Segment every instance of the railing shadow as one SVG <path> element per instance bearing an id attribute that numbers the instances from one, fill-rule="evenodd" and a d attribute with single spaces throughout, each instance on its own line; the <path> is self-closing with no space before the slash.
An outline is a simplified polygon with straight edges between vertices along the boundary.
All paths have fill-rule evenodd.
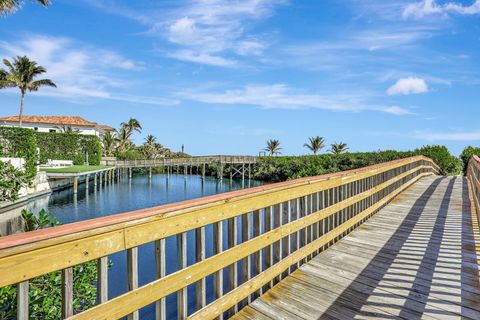
<path id="1" fill-rule="evenodd" d="M 346 307 L 345 303 L 352 295 L 357 297 L 355 304 L 359 307 L 349 309 L 359 318 L 390 318 L 419 319 L 427 316 L 440 318 L 455 315 L 464 318 L 478 318 L 480 309 L 476 298 L 479 291 L 469 285 L 478 284 L 478 272 L 472 255 L 473 249 L 468 254 L 464 249 L 475 245 L 470 207 L 465 179 L 459 186 L 458 178 L 436 178 L 418 198 L 399 226 L 363 270 L 323 313 L 326 317 L 330 312 Z M 452 195 L 455 185 L 462 188 L 462 197 L 461 216 L 448 215 Z M 439 208 L 435 215 L 427 205 L 436 192 L 444 192 L 439 204 L 434 206 Z M 359 282 L 365 284 L 368 277 L 368 285 L 360 296 L 354 288 Z M 375 302 L 374 296 L 381 297 L 383 302 L 392 300 L 392 304 Z M 390 310 L 385 313 L 373 313 L 375 309 Z M 322 259 L 321 255 L 316 259 Z M 462 249 L 458 250 L 459 244 Z M 399 254 L 402 258 L 398 259 Z"/>

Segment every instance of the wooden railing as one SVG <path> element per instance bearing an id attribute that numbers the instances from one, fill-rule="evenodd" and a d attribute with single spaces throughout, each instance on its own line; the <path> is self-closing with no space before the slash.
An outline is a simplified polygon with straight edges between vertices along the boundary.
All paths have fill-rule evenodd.
<path id="1" fill-rule="evenodd" d="M 58 270 L 63 270 L 63 317 L 71 319 L 117 319 L 127 315 L 131 319 L 138 319 L 140 309 L 155 302 L 157 319 L 166 319 L 166 297 L 175 292 L 177 296 L 177 313 L 179 319 L 207 319 L 232 315 L 302 264 L 351 231 L 383 207 L 398 194 L 423 176 L 440 173 L 438 167 L 428 158 L 418 156 L 354 170 L 316 177 L 305 178 L 212 196 L 101 218 L 0 238 L 0 287 L 18 284 L 18 319 L 28 319 L 28 280 Z M 71 307 L 73 298 L 71 270 L 73 266 L 91 260 L 98 260 L 98 304 L 90 309 L 74 315 Z M 122 251 L 127 251 L 128 291 L 108 301 L 107 282 L 107 256 Z M 154 242 L 155 250 L 157 279 L 143 286 L 138 287 L 138 246 Z M 165 239 L 176 236 L 178 264 L 177 272 L 166 275 Z M 187 265 L 187 236 L 189 232 L 195 233 L 195 262 Z M 194 297 L 187 297 L 187 286 L 195 285 L 196 310 L 189 315 L 187 305 Z M 214 296 L 206 298 L 206 278 L 213 274 Z M 206 239 L 210 239 L 213 255 L 206 257 Z"/>
<path id="2" fill-rule="evenodd" d="M 472 192 L 473 200 L 475 204 L 477 214 L 480 222 L 480 157 L 474 155 L 470 160 L 468 165 L 467 172 L 467 176 L 471 184 L 471 188 Z"/>
<path id="3" fill-rule="evenodd" d="M 106 160 L 104 165 L 114 165 L 120 168 L 129 167 L 141 167 L 174 166 L 182 166 L 186 165 L 193 166 L 199 166 L 203 164 L 256 164 L 258 156 L 241 156 L 219 155 L 217 156 L 200 156 L 181 158 L 164 158 L 148 159 L 126 160 Z"/>

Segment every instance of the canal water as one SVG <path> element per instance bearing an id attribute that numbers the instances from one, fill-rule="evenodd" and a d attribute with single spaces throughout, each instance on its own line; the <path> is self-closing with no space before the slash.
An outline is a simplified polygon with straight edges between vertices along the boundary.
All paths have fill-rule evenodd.
<path id="1" fill-rule="evenodd" d="M 63 190 L 35 200 L 27 205 L 34 213 L 44 208 L 63 224 L 95 218 L 175 202 L 261 185 L 260 181 L 227 179 L 221 181 L 211 177 L 206 177 L 204 181 L 200 176 L 175 174 L 171 175 L 159 174 L 154 174 L 151 179 L 146 175 L 134 175 L 131 180 L 126 176 L 122 176 L 116 182 L 100 185 L 95 188 L 91 180 L 88 190 L 84 184 L 79 186 L 78 194 L 74 194 L 72 189 Z M 109 299 L 127 292 L 126 251 L 109 256 L 112 263 L 109 273 Z M 155 267 L 154 246 L 152 242 L 139 247 L 139 287 L 155 280 Z M 177 246 L 175 237 L 168 237 L 166 241 L 166 270 L 167 274 L 177 271 Z M 195 263 L 195 252 L 194 231 L 187 232 L 187 251 L 188 265 Z M 172 294 L 166 298 L 167 310 L 167 319 L 176 319 L 176 295 Z M 206 229 L 206 257 L 212 256 L 213 252 L 212 226 L 208 225 Z M 193 284 L 188 289 L 188 304 L 189 314 L 195 311 L 195 288 Z M 140 310 L 140 319 L 155 319 L 154 304 Z M 207 303 L 213 301 L 213 276 L 206 279 Z M 224 248 L 228 244 L 224 238 Z"/>

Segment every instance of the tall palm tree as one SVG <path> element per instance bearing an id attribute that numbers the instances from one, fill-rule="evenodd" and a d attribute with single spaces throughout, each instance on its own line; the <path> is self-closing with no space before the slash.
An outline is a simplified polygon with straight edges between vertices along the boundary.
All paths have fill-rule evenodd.
<path id="1" fill-rule="evenodd" d="M 116 146 L 117 142 L 115 135 L 116 134 L 111 131 L 107 131 L 104 135 L 102 141 L 104 149 L 104 155 L 107 156 L 113 156 L 114 152 L 115 144 Z"/>
<path id="2" fill-rule="evenodd" d="M 325 142 L 324 138 L 319 136 L 314 136 L 316 137 L 311 137 L 309 138 L 309 142 L 304 144 L 304 147 L 306 147 L 313 152 L 314 155 L 316 155 L 319 151 L 325 147 Z"/>
<path id="3" fill-rule="evenodd" d="M 133 118 L 131 118 L 126 122 L 122 122 L 120 125 L 121 129 L 124 128 L 129 139 L 130 139 L 134 132 L 134 131 L 138 131 L 136 132 L 140 133 L 142 129 L 142 127 L 137 119 Z"/>
<path id="4" fill-rule="evenodd" d="M 21 5 L 25 2 L 22 0 L 0 0 L 0 15 L 5 15 L 13 12 L 22 6 Z M 47 0 L 36 0 L 36 3 L 37 2 L 45 7 L 49 6 L 49 1 Z"/>
<path id="5" fill-rule="evenodd" d="M 28 57 L 24 56 L 22 57 L 18 56 L 11 62 L 4 58 L 3 63 L 9 68 L 8 72 L 0 67 L 0 89 L 4 88 L 17 87 L 20 89 L 21 95 L 21 99 L 19 115 L 19 126 L 22 127 L 22 120 L 24 104 L 24 98 L 27 91 L 38 91 L 39 87 L 45 86 L 56 87 L 55 83 L 49 79 L 34 80 L 35 77 L 46 72 L 45 68 L 37 65 L 36 61 L 31 61 Z"/>
<path id="6" fill-rule="evenodd" d="M 264 150 L 268 152 L 271 156 L 279 154 L 281 154 L 280 150 L 283 149 L 280 147 L 280 143 L 279 140 L 273 139 L 271 139 L 267 141 L 267 146 Z"/>
<path id="7" fill-rule="evenodd" d="M 125 126 L 121 126 L 121 127 L 118 133 L 117 140 L 117 150 L 120 154 L 129 150 L 133 147 L 133 143 L 131 141 L 131 135 L 128 131 L 128 128 Z"/>
<path id="8" fill-rule="evenodd" d="M 331 144 L 331 148 L 330 152 L 334 154 L 341 154 L 346 152 L 349 148 L 348 148 L 346 143 L 341 142 L 339 143 L 335 143 Z"/>

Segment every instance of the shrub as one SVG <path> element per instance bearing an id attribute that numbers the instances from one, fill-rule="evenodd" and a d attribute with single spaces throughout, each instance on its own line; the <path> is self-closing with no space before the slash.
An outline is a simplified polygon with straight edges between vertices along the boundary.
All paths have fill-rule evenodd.
<path id="1" fill-rule="evenodd" d="M 48 159 L 63 160 L 72 160 L 75 165 L 82 165 L 86 163 L 86 156 L 88 152 L 88 161 L 90 165 L 99 165 L 103 153 L 101 144 L 99 139 L 97 136 L 89 135 L 82 135 L 75 133 L 56 133 L 36 132 L 37 136 L 37 143 L 40 150 L 40 163 L 46 163 Z"/>
<path id="2" fill-rule="evenodd" d="M 30 129 L 11 127 L 0 127 L 0 156 L 7 157 L 25 158 L 25 173 L 24 177 L 26 183 L 31 183 L 35 177 L 37 171 L 36 167 L 38 159 L 37 152 L 37 142 L 35 133 L 36 132 Z"/>
<path id="3" fill-rule="evenodd" d="M 311 155 L 307 156 L 293 156 L 261 157 L 258 162 L 254 167 L 253 178 L 261 180 L 275 182 L 303 177 L 319 175 L 359 168 L 380 163 L 413 156 L 418 155 L 423 155 L 431 158 L 440 166 L 442 173 L 447 175 L 458 174 L 461 170 L 461 163 L 459 159 L 451 155 L 446 147 L 438 146 L 427 146 L 420 149 L 402 152 L 390 150 L 385 151 L 356 153 Z"/>
<path id="4" fill-rule="evenodd" d="M 463 164 L 463 172 L 466 173 L 470 159 L 473 155 L 475 155 L 480 156 L 480 148 L 478 147 L 466 146 L 460 155 L 460 159 L 462 160 Z"/>
<path id="5" fill-rule="evenodd" d="M 460 159 L 450 154 L 449 150 L 444 146 L 435 145 L 431 146 L 425 146 L 419 149 L 415 149 L 415 153 L 421 155 L 431 158 L 440 168 L 442 174 L 447 175 L 456 175 L 461 174 L 462 170 L 462 163 Z"/>
<path id="6" fill-rule="evenodd" d="M 18 195 L 21 187 L 27 184 L 27 180 L 24 172 L 14 167 L 9 163 L 7 163 L 0 161 L 0 202 L 7 201 L 14 201 L 18 199 Z"/>

